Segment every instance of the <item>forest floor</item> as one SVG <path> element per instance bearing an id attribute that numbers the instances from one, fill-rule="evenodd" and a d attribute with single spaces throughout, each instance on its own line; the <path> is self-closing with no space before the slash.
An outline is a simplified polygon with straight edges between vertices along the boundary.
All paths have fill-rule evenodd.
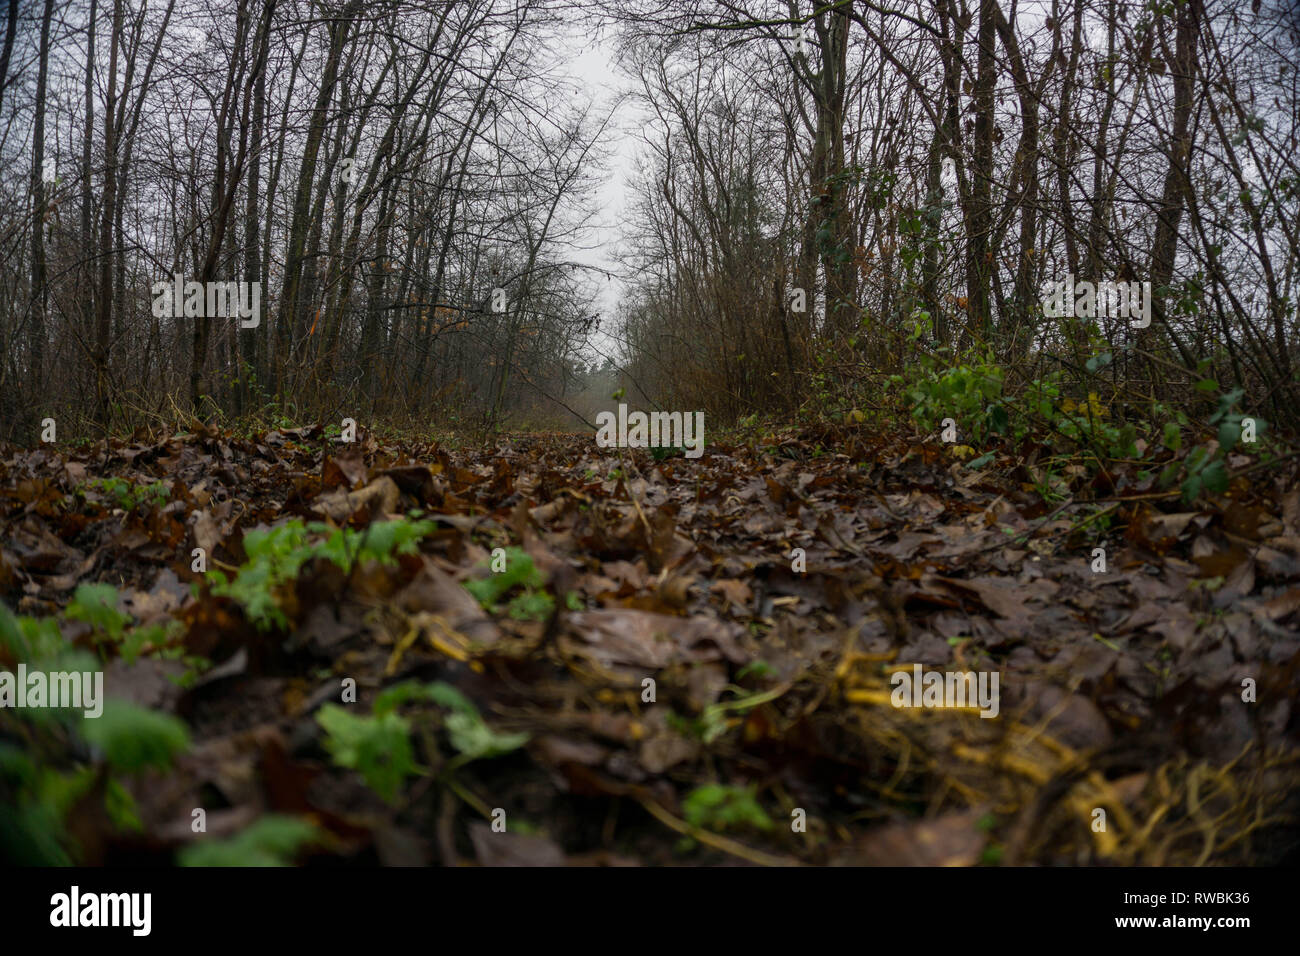
<path id="1" fill-rule="evenodd" d="M 1300 488 L 1245 479 L 1193 506 L 1123 474 L 1101 489 L 1080 467 L 1044 502 L 1032 459 L 1005 452 L 972 463 L 953 447 L 844 428 L 779 432 L 759 441 L 711 444 L 698 459 L 596 447 L 590 433 L 519 435 L 479 450 L 373 438 L 344 445 L 313 426 L 241 437 L 212 430 L 0 453 L 0 594 L 18 617 L 0 617 L 0 671 L 51 665 L 69 645 L 100 662 L 107 696 L 135 706 L 43 723 L 0 709 L 0 857 L 105 863 L 334 862 L 357 864 L 1259 864 L 1295 860 L 1300 839 Z M 960 707 L 896 706 L 894 672 L 996 674 L 996 696 Z M 39 812 L 53 792 L 59 815 Z"/>

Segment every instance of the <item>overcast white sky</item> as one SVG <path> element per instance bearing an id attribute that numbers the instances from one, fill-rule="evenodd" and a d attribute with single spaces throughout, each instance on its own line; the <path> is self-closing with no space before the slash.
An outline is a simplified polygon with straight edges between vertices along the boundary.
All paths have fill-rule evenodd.
<path id="1" fill-rule="evenodd" d="M 621 235 L 621 225 L 637 154 L 641 141 L 638 133 L 640 122 L 626 103 L 605 134 L 604 143 L 609 152 L 608 166 L 595 200 L 596 214 L 587 248 L 574 250 L 572 256 L 575 260 L 609 270 L 618 268 L 612 256 Z M 581 86 L 581 95 L 593 97 L 593 116 L 604 116 L 619 95 L 630 87 L 630 81 L 618 70 L 613 58 L 613 41 L 608 37 L 596 39 L 575 30 L 570 40 L 568 71 Z M 607 333 L 613 330 L 615 311 L 623 286 L 618 277 L 608 281 L 600 278 L 600 298 L 596 306 L 602 317 L 602 332 L 593 343 L 602 354 L 610 354 L 614 341 Z"/>

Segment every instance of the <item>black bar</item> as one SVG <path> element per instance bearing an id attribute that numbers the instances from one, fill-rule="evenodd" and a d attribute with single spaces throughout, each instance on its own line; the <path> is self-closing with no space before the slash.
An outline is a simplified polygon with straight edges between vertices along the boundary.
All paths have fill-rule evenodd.
<path id="1" fill-rule="evenodd" d="M 580 868 L 538 871 L 477 868 L 359 871 L 310 866 L 302 869 L 17 870 L 6 894 L 5 940 L 92 938 L 131 946 L 148 941 L 203 946 L 276 942 L 341 944 L 352 940 L 377 950 L 414 938 L 436 946 L 484 943 L 494 949 L 513 938 L 534 946 L 550 940 L 570 945 L 661 945 L 715 938 L 746 947 L 760 940 L 767 951 L 781 939 L 824 947 L 834 936 L 868 951 L 882 945 L 958 942 L 982 948 L 994 939 L 1031 941 L 1047 945 L 1079 940 L 1173 942 L 1181 946 L 1198 937 L 1220 948 L 1293 928 L 1296 908 L 1290 871 L 1263 869 L 905 869 L 619 868 L 616 873 Z M 136 937 L 131 927 L 52 927 L 55 894 L 69 894 L 75 884 L 84 907 L 88 893 L 150 893 L 149 934 Z M 1164 924 L 1166 920 L 1243 918 L 1249 926 Z M 1154 919 L 1154 926 L 1117 925 L 1126 918 Z M 1195 894 L 1227 894 L 1199 901 Z"/>

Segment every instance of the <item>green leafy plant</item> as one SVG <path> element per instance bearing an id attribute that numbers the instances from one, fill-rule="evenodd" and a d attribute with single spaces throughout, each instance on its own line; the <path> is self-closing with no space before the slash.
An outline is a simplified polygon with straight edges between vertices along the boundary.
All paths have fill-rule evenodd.
<path id="1" fill-rule="evenodd" d="M 487 725 L 475 705 L 454 688 L 444 683 L 438 682 L 428 686 L 427 692 L 430 699 L 451 711 L 444 720 L 451 744 L 467 760 L 484 759 L 503 755 L 523 746 L 529 739 L 528 733 L 497 733 Z"/>
<path id="2" fill-rule="evenodd" d="M 536 568 L 532 558 L 519 547 L 510 547 L 506 550 L 506 571 L 463 582 L 465 587 L 487 612 L 496 613 L 498 603 L 512 590 L 520 591 L 507 603 L 507 612 L 511 618 L 518 620 L 545 620 L 554 610 L 554 598 L 542 589 L 546 582 L 545 576 Z"/>
<path id="3" fill-rule="evenodd" d="M 189 734 L 184 724 L 172 716 L 142 708 L 128 702 L 110 699 L 104 703 L 102 715 L 98 718 L 82 720 L 81 734 L 86 741 L 101 751 L 110 767 L 118 772 L 137 773 L 150 768 L 167 769 L 176 755 L 189 746 Z"/>
<path id="4" fill-rule="evenodd" d="M 225 840 L 212 840 L 202 841 L 182 849 L 178 855 L 179 865 L 187 867 L 280 867 L 290 865 L 295 857 L 304 847 L 322 842 L 322 835 L 315 825 L 303 818 L 269 813 L 235 836 Z"/>
<path id="5" fill-rule="evenodd" d="M 74 861 L 75 845 L 64 824 L 67 813 L 99 780 L 103 787 L 103 806 L 111 821 L 120 829 L 139 829 L 133 799 L 117 777 L 153 768 L 166 769 L 189 744 L 188 729 L 177 718 L 118 700 L 106 700 L 98 717 L 88 717 L 79 709 L 28 708 L 0 712 L 0 738 L 9 734 L 4 722 L 23 721 L 31 726 L 19 736 L 26 742 L 23 750 L 0 739 L 0 855 L 8 860 L 37 865 L 65 865 Z M 95 658 L 70 646 L 62 636 L 57 619 L 16 616 L 0 604 L 0 642 L 9 657 L 40 671 L 96 672 L 99 668 Z M 69 606 L 68 616 L 90 623 L 97 633 L 129 641 L 134 633 L 126 627 L 130 619 L 116 610 L 116 593 L 105 586 L 82 585 Z M 68 743 L 79 739 L 84 746 L 70 748 Z M 88 752 L 94 762 L 74 757 Z"/>
<path id="6" fill-rule="evenodd" d="M 370 715 L 354 715 L 344 708 L 333 704 L 324 705 L 317 714 L 317 721 L 326 732 L 325 747 L 339 766 L 360 771 L 368 786 L 388 802 L 393 803 L 408 778 L 426 772 L 416 762 L 411 742 L 411 721 L 397 712 L 399 707 L 412 702 L 431 702 L 449 711 L 443 722 L 450 743 L 459 755 L 451 765 L 451 769 L 473 760 L 497 757 L 522 747 L 530 739 L 527 733 L 499 733 L 489 726 L 471 701 L 450 685 L 440 682 L 424 685 L 405 681 L 377 695 Z"/>
<path id="7" fill-rule="evenodd" d="M 118 591 L 109 584 L 85 583 L 78 585 L 64 615 L 70 619 L 84 621 L 92 627 L 98 640 L 114 643 L 121 642 L 132 619 L 117 608 Z"/>
<path id="8" fill-rule="evenodd" d="M 359 771 L 369 787 L 387 802 L 392 803 L 406 779 L 418 771 L 411 746 L 409 721 L 393 711 L 366 716 L 354 715 L 338 705 L 326 704 L 317 713 L 317 720 L 326 733 L 325 746 L 338 766 Z"/>
<path id="9" fill-rule="evenodd" d="M 276 528 L 251 530 L 245 535 L 243 543 L 247 558 L 234 579 L 229 581 L 221 570 L 209 571 L 213 594 L 230 597 L 242 605 L 250 620 L 261 629 L 269 629 L 274 626 L 286 627 L 288 622 L 279 608 L 275 593 L 276 589 L 295 578 L 299 569 L 313 555 L 309 545 L 310 532 L 299 521 L 292 521 Z"/>
<path id="10" fill-rule="evenodd" d="M 1186 476 L 1180 486 L 1185 503 L 1191 503 L 1204 492 L 1221 493 L 1227 490 L 1229 478 L 1224 462 L 1212 454 L 1208 445 L 1202 445 L 1192 449 L 1182 464 Z M 1165 482 L 1170 481 L 1177 475 L 1178 463 L 1174 463 L 1162 476 Z"/>
<path id="11" fill-rule="evenodd" d="M 303 565 L 315 558 L 323 558 L 346 570 L 359 563 L 374 561 L 384 564 L 394 563 L 398 555 L 415 553 L 419 540 L 435 529 L 432 521 L 395 520 L 374 522 L 364 529 L 332 529 L 320 521 L 307 524 L 294 520 L 276 527 L 249 531 L 243 541 L 247 559 L 232 580 L 219 570 L 208 572 L 213 594 L 230 597 L 242 605 L 250 620 L 261 630 L 288 627 L 288 621 L 280 607 L 277 592 L 295 579 Z"/>
<path id="12" fill-rule="evenodd" d="M 990 434 L 1006 432 L 1008 424 L 1008 413 L 1002 403 L 1004 371 L 989 359 L 972 363 L 958 363 L 946 368 L 934 368 L 930 374 L 917 374 L 910 382 L 902 376 L 895 376 L 896 383 L 905 385 L 912 415 L 923 428 L 932 429 L 949 417 L 961 422 L 976 442 L 981 441 Z"/>
<path id="13" fill-rule="evenodd" d="M 126 479 L 116 477 L 92 479 L 76 490 L 77 494 L 84 499 L 87 490 L 99 492 L 112 500 L 122 510 L 130 512 L 143 504 L 152 507 L 160 507 L 168 502 L 171 492 L 167 484 L 163 482 L 156 482 L 146 485 L 134 485 Z"/>
<path id="14" fill-rule="evenodd" d="M 1243 419 L 1248 416 L 1234 409 L 1244 394 L 1243 390 L 1236 389 L 1220 395 L 1216 410 L 1209 418 L 1209 424 L 1216 427 L 1217 449 L 1213 449 L 1208 442 L 1191 449 L 1182 462 L 1173 461 L 1162 472 L 1159 479 L 1160 487 L 1169 487 L 1183 474 L 1183 479 L 1179 486 L 1185 503 L 1191 503 L 1203 494 L 1221 494 L 1227 491 L 1230 481 L 1226 458 L 1239 445 L 1243 432 Z M 1181 429 L 1175 437 L 1166 425 L 1166 446 L 1176 450 L 1181 443 Z M 1211 391 L 1219 387 L 1213 379 L 1204 379 L 1196 387 L 1203 391 Z M 1265 431 L 1268 424 L 1257 416 L 1254 420 L 1257 436 Z"/>
<path id="15" fill-rule="evenodd" d="M 98 671 L 98 664 L 92 656 L 69 645 L 63 636 L 56 617 L 37 618 L 14 615 L 0 604 L 0 644 L 8 649 L 10 655 L 15 659 L 46 670 L 75 671 Z"/>
<path id="16" fill-rule="evenodd" d="M 683 801 L 682 806 L 686 821 L 695 827 L 717 831 L 744 829 L 767 831 L 774 829 L 775 824 L 757 800 L 755 786 L 740 787 L 732 785 L 710 784 L 694 788 Z"/>
<path id="17" fill-rule="evenodd" d="M 183 625 L 178 621 L 157 622 L 144 626 L 136 626 L 132 617 L 118 608 L 119 598 L 117 590 L 109 584 L 85 583 L 78 586 L 64 612 L 65 619 L 81 621 L 90 626 L 93 639 L 105 655 L 112 649 L 128 664 L 132 664 L 148 648 L 162 656 L 177 656 L 173 643 L 183 629 Z M 196 658 L 194 663 L 205 663 Z"/>
<path id="18" fill-rule="evenodd" d="M 64 823 L 64 810 L 58 802 L 49 799 L 48 771 L 43 774 L 31 757 L 13 745 L 0 740 L 0 856 L 16 865 L 65 866 L 73 862 L 68 849 Z"/>

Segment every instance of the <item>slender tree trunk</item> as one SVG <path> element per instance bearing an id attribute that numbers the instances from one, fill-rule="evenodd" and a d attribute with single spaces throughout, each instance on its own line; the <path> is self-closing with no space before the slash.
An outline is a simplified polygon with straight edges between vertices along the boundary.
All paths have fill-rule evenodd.
<path id="1" fill-rule="evenodd" d="M 1153 289 L 1167 287 L 1173 279 L 1179 225 L 1185 210 L 1190 189 L 1190 160 L 1192 141 L 1190 126 L 1196 70 L 1196 55 L 1201 13 L 1201 0 L 1185 0 L 1177 9 L 1176 32 L 1172 79 L 1174 90 L 1173 125 L 1168 138 L 1168 165 L 1157 219 L 1151 259 L 1150 273 Z M 1166 318 L 1164 296 L 1152 295 L 1152 316 L 1162 325 Z"/>
<path id="2" fill-rule="evenodd" d="M 1074 151 L 1072 125 L 1075 120 L 1073 113 L 1073 96 L 1082 48 L 1083 0 L 1073 0 L 1074 10 L 1068 62 L 1063 79 L 1061 97 L 1054 140 L 1054 158 L 1059 206 L 1067 264 L 1071 273 L 1077 273 L 1080 266 L 1069 180 Z M 1061 25 L 1057 16 L 1055 28 L 1059 47 Z M 1067 328 L 1072 328 L 1074 323 L 1066 321 Z"/>
<path id="3" fill-rule="evenodd" d="M 949 331 L 945 317 L 941 309 L 939 290 L 939 237 L 943 208 L 943 195 L 941 182 L 942 168 L 943 137 L 941 129 L 935 128 L 927 158 L 926 183 L 926 200 L 924 211 L 921 297 L 930 315 L 934 336 L 941 343 L 947 344 Z"/>
<path id="4" fill-rule="evenodd" d="M 381 193 L 376 232 L 375 259 L 367 284 L 367 311 L 361 341 L 359 360 L 362 365 L 362 393 L 367 397 L 370 410 L 374 411 L 377 393 L 377 382 L 375 373 L 381 363 L 380 348 L 381 333 L 380 329 L 386 281 L 385 267 L 388 248 L 391 184 L 386 181 Z"/>
<path id="5" fill-rule="evenodd" d="M 92 183 L 95 101 L 94 95 L 95 51 L 98 0 L 91 0 L 88 26 L 87 53 L 84 83 L 85 119 L 82 147 L 81 168 L 82 188 L 80 218 L 82 249 L 93 249 L 93 220 Z M 86 326 L 90 327 L 95 311 L 95 287 L 92 268 L 86 268 L 86 281 L 82 283 L 82 294 L 84 299 Z"/>
<path id="6" fill-rule="evenodd" d="M 113 243 L 117 196 L 116 168 L 118 147 L 114 119 L 117 109 L 117 77 L 119 42 L 122 29 L 123 7 L 122 0 L 114 0 L 113 7 L 105 116 L 105 168 L 101 228 L 99 285 L 97 295 L 97 316 L 93 357 L 96 396 L 95 417 L 100 427 L 107 431 L 110 425 L 109 352 L 113 304 Z"/>
<path id="7" fill-rule="evenodd" d="M 337 83 L 339 63 L 345 46 L 352 7 L 329 23 L 328 32 L 330 43 L 318 93 L 313 109 L 311 123 L 304 147 L 294 202 L 286 258 L 286 267 L 277 326 L 277 353 L 282 359 L 277 371 L 281 396 L 286 385 L 285 368 L 294 341 L 299 338 L 305 322 L 305 304 L 300 300 L 305 260 L 304 256 L 310 224 L 311 201 L 313 196 L 319 151 L 326 131 L 328 106 Z"/>
<path id="8" fill-rule="evenodd" d="M 262 142 L 266 108 L 265 73 L 269 44 L 269 26 L 277 0 L 266 0 L 263 9 L 262 41 L 256 55 L 250 142 L 250 164 L 247 187 L 247 201 L 244 234 L 244 267 L 246 280 L 251 284 L 262 282 L 259 231 L 262 216 L 260 187 Z M 241 414 L 247 411 L 250 394 L 248 371 L 251 367 L 258 384 L 262 385 L 262 359 L 258 347 L 261 337 L 259 327 L 238 332 L 237 370 L 239 385 L 236 411 Z"/>
<path id="9" fill-rule="evenodd" d="M 4 92 L 9 78 L 9 66 L 17 29 L 18 11 L 18 0 L 6 0 L 6 30 L 3 45 L 0 49 L 0 106 L 3 105 Z"/>
<path id="10" fill-rule="evenodd" d="M 47 213 L 47 204 L 44 177 L 45 114 L 49 52 L 49 33 L 53 9 L 53 0 L 45 0 L 42 16 L 37 79 L 33 141 L 33 167 L 32 174 L 34 205 L 32 232 L 32 302 L 29 335 L 31 395 L 40 395 L 43 390 L 44 345 L 47 332 L 45 326 L 47 291 L 46 261 L 44 241 Z"/>
<path id="11" fill-rule="evenodd" d="M 1019 185 L 1018 203 L 1022 217 L 1013 294 L 1016 317 L 1025 317 L 1032 306 L 1034 277 L 1035 237 L 1037 232 L 1039 133 L 1039 106 L 1036 92 L 1031 83 L 1019 46 L 1014 27 L 995 5 L 997 26 L 1017 90 L 1022 122 L 1022 132 L 1017 153 L 1017 181 Z M 1024 347 L 1024 341 L 1017 336 L 1017 351 Z"/>
<path id="12" fill-rule="evenodd" d="M 986 340 L 991 327 L 990 276 L 992 269 L 992 252 L 991 248 L 994 123 L 994 95 L 997 75 L 995 54 L 996 22 L 999 13 L 995 0 L 980 0 L 977 36 L 977 65 L 974 89 L 974 131 L 970 213 L 966 264 L 968 311 L 976 330 Z"/>

